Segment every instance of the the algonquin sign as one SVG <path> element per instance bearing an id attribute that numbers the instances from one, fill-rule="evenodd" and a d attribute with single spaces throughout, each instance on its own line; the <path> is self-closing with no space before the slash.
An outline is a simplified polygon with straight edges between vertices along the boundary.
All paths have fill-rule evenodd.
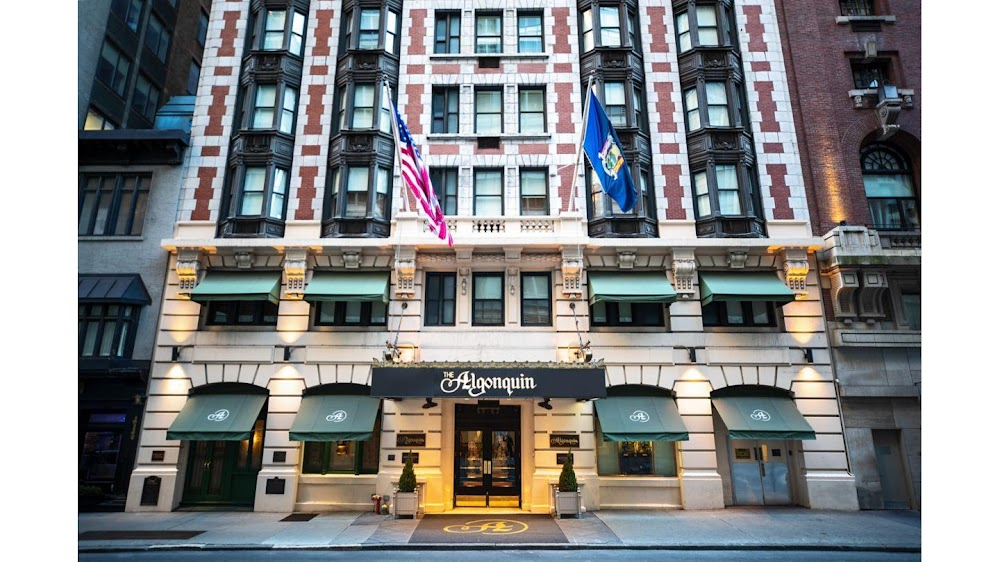
<path id="1" fill-rule="evenodd" d="M 604 366 L 572 367 L 544 365 L 537 367 L 526 366 L 504 367 L 447 364 L 443 366 L 376 366 L 372 368 L 372 395 L 382 397 L 526 398 L 600 398 L 606 396 Z"/>

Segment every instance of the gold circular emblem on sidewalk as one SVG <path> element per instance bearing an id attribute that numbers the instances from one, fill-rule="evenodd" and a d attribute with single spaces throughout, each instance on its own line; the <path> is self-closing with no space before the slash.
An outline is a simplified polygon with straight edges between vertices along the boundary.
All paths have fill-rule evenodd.
<path id="1" fill-rule="evenodd" d="M 476 533 L 486 535 L 508 535 L 517 534 L 526 531 L 529 527 L 527 524 L 519 521 L 499 519 L 482 519 L 466 522 L 468 523 L 447 526 L 443 528 L 444 532 L 464 534 L 471 534 Z"/>

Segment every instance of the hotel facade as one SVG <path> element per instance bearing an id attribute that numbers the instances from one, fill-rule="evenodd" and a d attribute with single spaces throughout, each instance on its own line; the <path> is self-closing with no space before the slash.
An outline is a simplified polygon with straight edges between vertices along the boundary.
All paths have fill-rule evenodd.
<path id="1" fill-rule="evenodd" d="M 825 246 L 811 219 L 779 23 L 773 0 L 697 2 L 593 1 L 246 0 L 213 2 L 175 230 L 161 245 L 170 255 L 135 469 L 129 487 L 127 511 L 163 511 L 208 505 L 273 512 L 372 509 L 372 495 L 391 495 L 406 458 L 413 459 L 424 513 L 446 512 L 457 507 L 507 507 L 548 514 L 562 463 L 572 454 L 586 509 L 643 508 L 711 509 L 734 505 L 800 505 L 818 509 L 858 510 L 824 315 L 818 254 Z M 588 160 L 578 161 L 587 85 L 591 85 L 616 128 L 640 198 L 634 210 L 624 214 L 591 177 Z M 393 99 L 423 154 L 455 242 L 452 248 L 429 234 L 398 174 L 387 99 Z"/>

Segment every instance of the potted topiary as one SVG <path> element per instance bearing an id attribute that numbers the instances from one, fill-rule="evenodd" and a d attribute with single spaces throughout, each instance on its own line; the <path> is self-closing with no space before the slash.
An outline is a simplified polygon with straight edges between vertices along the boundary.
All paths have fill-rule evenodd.
<path id="1" fill-rule="evenodd" d="M 79 494 L 78 511 L 88 511 L 92 510 L 105 499 L 105 494 L 102 488 L 98 486 L 90 486 L 79 484 Z"/>
<path id="2" fill-rule="evenodd" d="M 574 515 L 578 517 L 581 512 L 582 502 L 582 495 L 579 489 L 573 465 L 573 457 L 570 453 L 563 465 L 556 494 L 556 510 L 557 516 L 561 518 L 567 515 Z"/>
<path id="3" fill-rule="evenodd" d="M 416 516 L 418 504 L 417 483 L 410 454 L 408 456 L 400 477 L 393 501 L 394 511 L 396 517 L 408 516 L 412 518 Z"/>

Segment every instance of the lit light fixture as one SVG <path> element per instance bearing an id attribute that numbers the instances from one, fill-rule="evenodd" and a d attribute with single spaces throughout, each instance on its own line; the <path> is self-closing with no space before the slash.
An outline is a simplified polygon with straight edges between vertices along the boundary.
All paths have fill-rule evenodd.
<path id="1" fill-rule="evenodd" d="M 803 352 L 806 362 L 811 364 L 814 362 L 813 349 L 811 348 L 798 348 Z"/>
<path id="2" fill-rule="evenodd" d="M 550 402 L 550 398 L 545 398 L 542 402 L 538 402 L 538 406 L 544 409 L 548 410 L 552 410 L 554 408 L 553 407 Z"/>
<path id="3" fill-rule="evenodd" d="M 421 407 L 424 409 L 430 409 L 435 407 L 439 405 L 435 402 L 429 397 L 425 399 L 427 401 Z"/>
<path id="4" fill-rule="evenodd" d="M 178 362 L 180 359 L 180 353 L 183 348 L 193 347 L 189 345 L 185 345 L 183 346 L 172 346 L 171 357 L 171 362 Z"/>

